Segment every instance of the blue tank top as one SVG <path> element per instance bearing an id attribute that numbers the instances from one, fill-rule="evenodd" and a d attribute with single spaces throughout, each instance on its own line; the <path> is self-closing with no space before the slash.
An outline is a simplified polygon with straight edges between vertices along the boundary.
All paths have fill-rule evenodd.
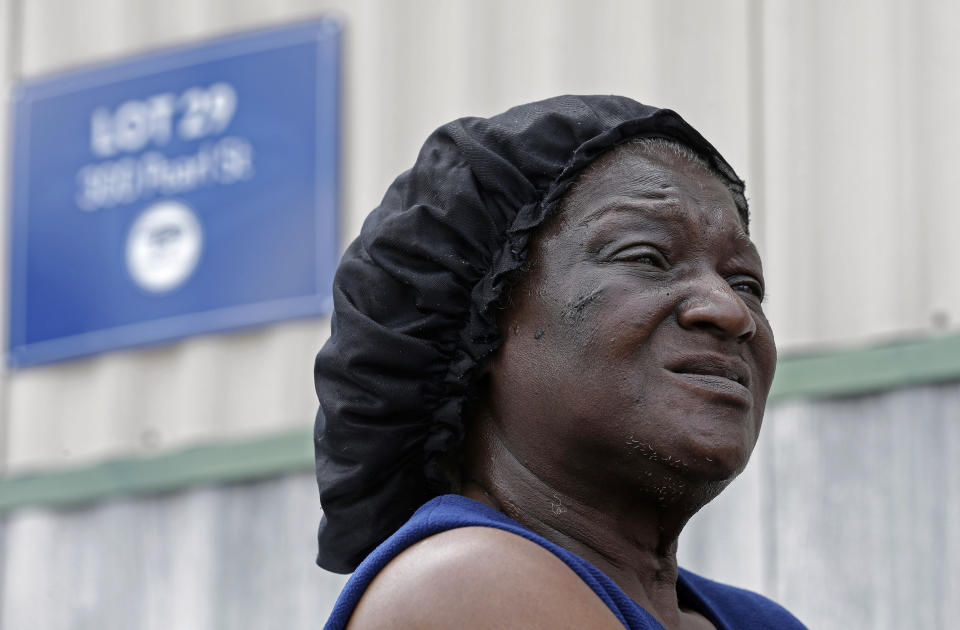
<path id="1" fill-rule="evenodd" d="M 607 576 L 585 560 L 551 542 L 488 506 L 459 495 L 444 495 L 433 499 L 424 505 L 396 532 L 373 551 L 359 566 L 343 589 L 325 626 L 325 630 L 338 630 L 345 627 L 354 609 L 368 586 L 383 567 L 406 548 L 432 535 L 458 527 L 483 526 L 501 529 L 523 537 L 549 550 L 566 564 L 598 595 L 625 627 L 631 630 L 664 630 L 654 617 L 631 599 Z M 704 615 L 720 630 L 807 630 L 800 622 L 782 607 L 759 594 L 714 582 L 680 568 L 677 586 L 679 599 L 686 606 Z"/>

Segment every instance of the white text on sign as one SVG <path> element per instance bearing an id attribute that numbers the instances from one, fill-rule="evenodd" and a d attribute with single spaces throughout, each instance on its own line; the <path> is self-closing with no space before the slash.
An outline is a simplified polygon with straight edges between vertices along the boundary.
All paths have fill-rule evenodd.
<path id="1" fill-rule="evenodd" d="M 237 92 L 228 82 L 218 82 L 206 87 L 191 87 L 178 96 L 173 93 L 161 93 L 142 99 L 133 99 L 124 102 L 114 109 L 99 107 L 92 113 L 90 121 L 90 149 L 98 158 L 109 158 L 118 154 L 138 152 L 150 144 L 162 146 L 169 142 L 174 132 L 183 140 L 194 140 L 223 132 L 231 122 L 237 107 Z"/>

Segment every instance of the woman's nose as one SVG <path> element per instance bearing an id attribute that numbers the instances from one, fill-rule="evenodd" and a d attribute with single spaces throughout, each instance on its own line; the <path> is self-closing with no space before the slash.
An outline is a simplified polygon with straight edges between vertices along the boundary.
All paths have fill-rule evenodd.
<path id="1" fill-rule="evenodd" d="M 679 324 L 686 329 L 705 329 L 713 334 L 726 339 L 735 339 L 741 342 L 751 339 L 756 334 L 756 322 L 750 310 L 741 298 L 722 278 L 720 282 L 711 282 L 709 286 L 697 292 L 682 303 L 678 316 Z"/>

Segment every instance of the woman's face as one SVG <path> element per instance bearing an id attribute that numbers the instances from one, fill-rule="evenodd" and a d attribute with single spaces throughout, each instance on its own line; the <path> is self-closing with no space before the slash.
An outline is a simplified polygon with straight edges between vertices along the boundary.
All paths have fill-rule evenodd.
<path id="1" fill-rule="evenodd" d="M 762 309 L 763 279 L 759 255 L 746 234 L 730 192 L 714 174 L 668 150 L 625 147 L 602 159 L 567 197 L 560 216 L 531 246 L 533 270 L 514 290 L 513 302 L 501 318 L 505 342 L 490 366 L 489 402 L 502 439 L 520 461 L 546 481 L 563 484 L 574 478 L 584 492 L 623 484 L 648 490 L 666 500 L 706 481 L 718 490 L 743 469 L 756 442 L 776 362 L 774 337 Z"/>

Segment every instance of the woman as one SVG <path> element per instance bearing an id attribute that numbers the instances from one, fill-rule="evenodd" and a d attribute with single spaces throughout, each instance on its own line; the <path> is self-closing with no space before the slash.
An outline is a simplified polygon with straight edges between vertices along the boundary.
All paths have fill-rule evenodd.
<path id="1" fill-rule="evenodd" d="M 758 595 L 714 583 L 676 567 L 677 538 L 687 520 L 742 471 L 755 444 L 776 362 L 773 335 L 761 308 L 764 290 L 760 260 L 749 238 L 743 183 L 713 147 L 677 115 L 614 96 L 566 96 L 514 108 L 491 119 L 461 119 L 439 129 L 427 140 L 414 167 L 396 180 L 343 257 L 334 286 L 335 310 L 331 337 L 317 357 L 315 375 L 321 406 L 316 428 L 317 471 L 323 507 L 318 563 L 332 571 L 355 571 L 328 623 L 328 628 L 803 628 L 788 612 Z"/>

